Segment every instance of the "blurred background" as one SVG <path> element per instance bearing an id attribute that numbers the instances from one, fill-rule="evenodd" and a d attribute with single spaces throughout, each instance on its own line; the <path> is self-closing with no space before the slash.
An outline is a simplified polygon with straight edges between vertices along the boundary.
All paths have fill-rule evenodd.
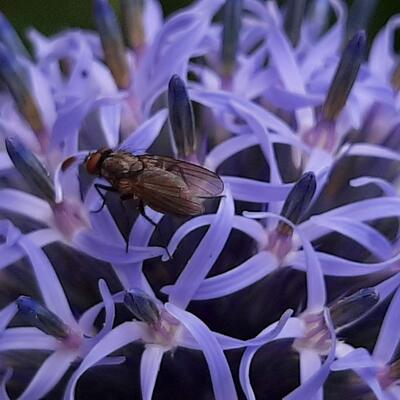
<path id="1" fill-rule="evenodd" d="M 17 30 L 22 34 L 30 27 L 34 27 L 38 30 L 47 35 L 55 33 L 65 28 L 71 27 L 94 28 L 94 24 L 91 16 L 92 0 L 69 0 L 65 1 L 55 0 L 0 0 L 0 9 L 8 18 Z M 378 29 L 384 25 L 391 15 L 400 13 L 400 0 L 377 0 L 377 8 L 370 25 L 369 36 L 374 36 Z M 160 0 L 165 14 L 169 14 L 175 10 L 193 2 L 189 0 Z M 118 11 L 118 0 L 111 0 Z M 352 0 L 346 0 L 350 6 L 353 2 Z M 280 4 L 285 1 L 279 1 Z"/>

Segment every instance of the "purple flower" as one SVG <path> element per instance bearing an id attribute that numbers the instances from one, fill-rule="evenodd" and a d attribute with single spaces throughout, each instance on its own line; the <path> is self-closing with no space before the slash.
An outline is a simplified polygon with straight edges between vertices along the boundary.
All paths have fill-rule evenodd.
<path id="1" fill-rule="evenodd" d="M 155 0 L 120 0 L 120 18 L 108 0 L 93 1 L 93 31 L 69 29 L 47 38 L 34 29 L 27 33 L 35 51 L 32 57 L 4 16 L 0 14 L 0 75 L 4 82 L 0 95 L 0 128 L 6 144 L 0 154 L 0 211 L 0 267 L 2 279 L 0 322 L 0 399 L 116 397 L 250 399 L 260 398 L 311 399 L 363 397 L 370 390 L 380 399 L 398 398 L 399 365 L 395 351 L 398 340 L 396 320 L 400 286 L 398 224 L 400 204 L 398 193 L 400 67 L 392 46 L 400 18 L 394 15 L 376 36 L 368 52 L 368 15 L 373 12 L 374 1 L 365 2 L 365 13 L 357 12 L 358 0 L 349 11 L 341 0 L 287 1 L 281 9 L 274 1 L 198 0 L 164 19 L 160 3 Z M 131 199 L 124 199 L 112 179 L 88 177 L 87 155 L 103 148 L 135 154 L 158 154 L 201 165 L 221 176 L 225 191 L 212 199 L 204 199 L 206 213 L 184 219 L 148 208 L 136 210 L 134 201 L 141 200 L 146 206 L 147 195 L 135 190 L 134 180 L 146 177 L 141 170 L 125 178 L 132 187 Z M 198 175 L 195 180 L 164 165 L 162 173 L 175 175 L 180 191 L 153 186 L 153 192 L 176 200 L 207 179 Z M 99 194 L 96 184 L 112 183 L 114 193 Z M 358 381 L 347 370 L 353 370 L 362 379 Z M 17 353 L 32 358 L 26 363 Z M 385 302 L 393 294 L 388 310 Z"/>

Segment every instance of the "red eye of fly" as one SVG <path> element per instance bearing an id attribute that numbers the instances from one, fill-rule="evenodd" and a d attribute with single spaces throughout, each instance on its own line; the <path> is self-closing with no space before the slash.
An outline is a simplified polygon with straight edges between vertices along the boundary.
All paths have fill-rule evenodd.
<path id="1" fill-rule="evenodd" d="M 91 174 L 96 174 L 100 166 L 98 165 L 100 161 L 102 156 L 102 152 L 96 152 L 88 156 L 86 163 L 86 168 L 88 173 Z"/>

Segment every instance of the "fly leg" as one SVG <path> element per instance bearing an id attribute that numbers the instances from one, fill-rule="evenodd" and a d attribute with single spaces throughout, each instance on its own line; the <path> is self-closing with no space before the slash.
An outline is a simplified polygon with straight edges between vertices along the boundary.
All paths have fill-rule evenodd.
<path id="1" fill-rule="evenodd" d="M 125 195 L 121 195 L 120 198 L 121 206 L 124 211 L 126 215 L 126 218 L 125 218 L 127 222 L 126 230 L 127 234 L 126 235 L 125 240 L 126 248 L 125 246 L 126 252 L 127 254 L 129 250 L 129 238 L 130 234 L 129 229 L 130 227 L 129 218 L 126 207 L 125 206 L 124 201 L 130 200 L 133 198 L 131 194 L 123 194 Z"/>
<path id="2" fill-rule="evenodd" d="M 117 192 L 117 190 L 111 186 L 95 183 L 94 186 L 99 195 L 102 199 L 103 200 L 102 204 L 99 209 L 91 211 L 93 213 L 97 213 L 101 211 L 104 207 L 106 202 L 106 198 L 104 194 L 101 190 L 104 190 L 110 192 Z"/>
<path id="3" fill-rule="evenodd" d="M 146 215 L 143 201 L 141 200 L 139 200 L 138 204 L 138 208 L 140 215 L 141 215 L 150 223 L 154 226 L 156 232 L 160 233 L 158 225 L 147 215 Z M 172 256 L 166 246 L 162 246 L 166 252 L 168 256 L 169 259 L 172 260 Z"/>

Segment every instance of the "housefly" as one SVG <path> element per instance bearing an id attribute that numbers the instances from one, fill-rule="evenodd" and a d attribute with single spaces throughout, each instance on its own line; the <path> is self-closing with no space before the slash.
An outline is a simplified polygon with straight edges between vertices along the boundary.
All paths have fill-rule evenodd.
<path id="1" fill-rule="evenodd" d="M 144 209 L 146 205 L 156 211 L 166 214 L 183 217 L 201 215 L 205 210 L 203 202 L 209 198 L 220 197 L 224 187 L 222 180 L 216 173 L 195 164 L 165 156 L 155 155 L 135 155 L 128 151 L 107 149 L 101 149 L 89 154 L 84 162 L 88 173 L 105 179 L 110 185 L 95 183 L 95 188 L 103 200 L 101 207 L 95 211 L 99 211 L 105 206 L 105 198 L 104 191 L 110 191 L 119 193 L 122 200 L 134 199 L 138 201 L 139 212 L 150 222 L 155 225 L 153 221 L 145 214 Z"/>

